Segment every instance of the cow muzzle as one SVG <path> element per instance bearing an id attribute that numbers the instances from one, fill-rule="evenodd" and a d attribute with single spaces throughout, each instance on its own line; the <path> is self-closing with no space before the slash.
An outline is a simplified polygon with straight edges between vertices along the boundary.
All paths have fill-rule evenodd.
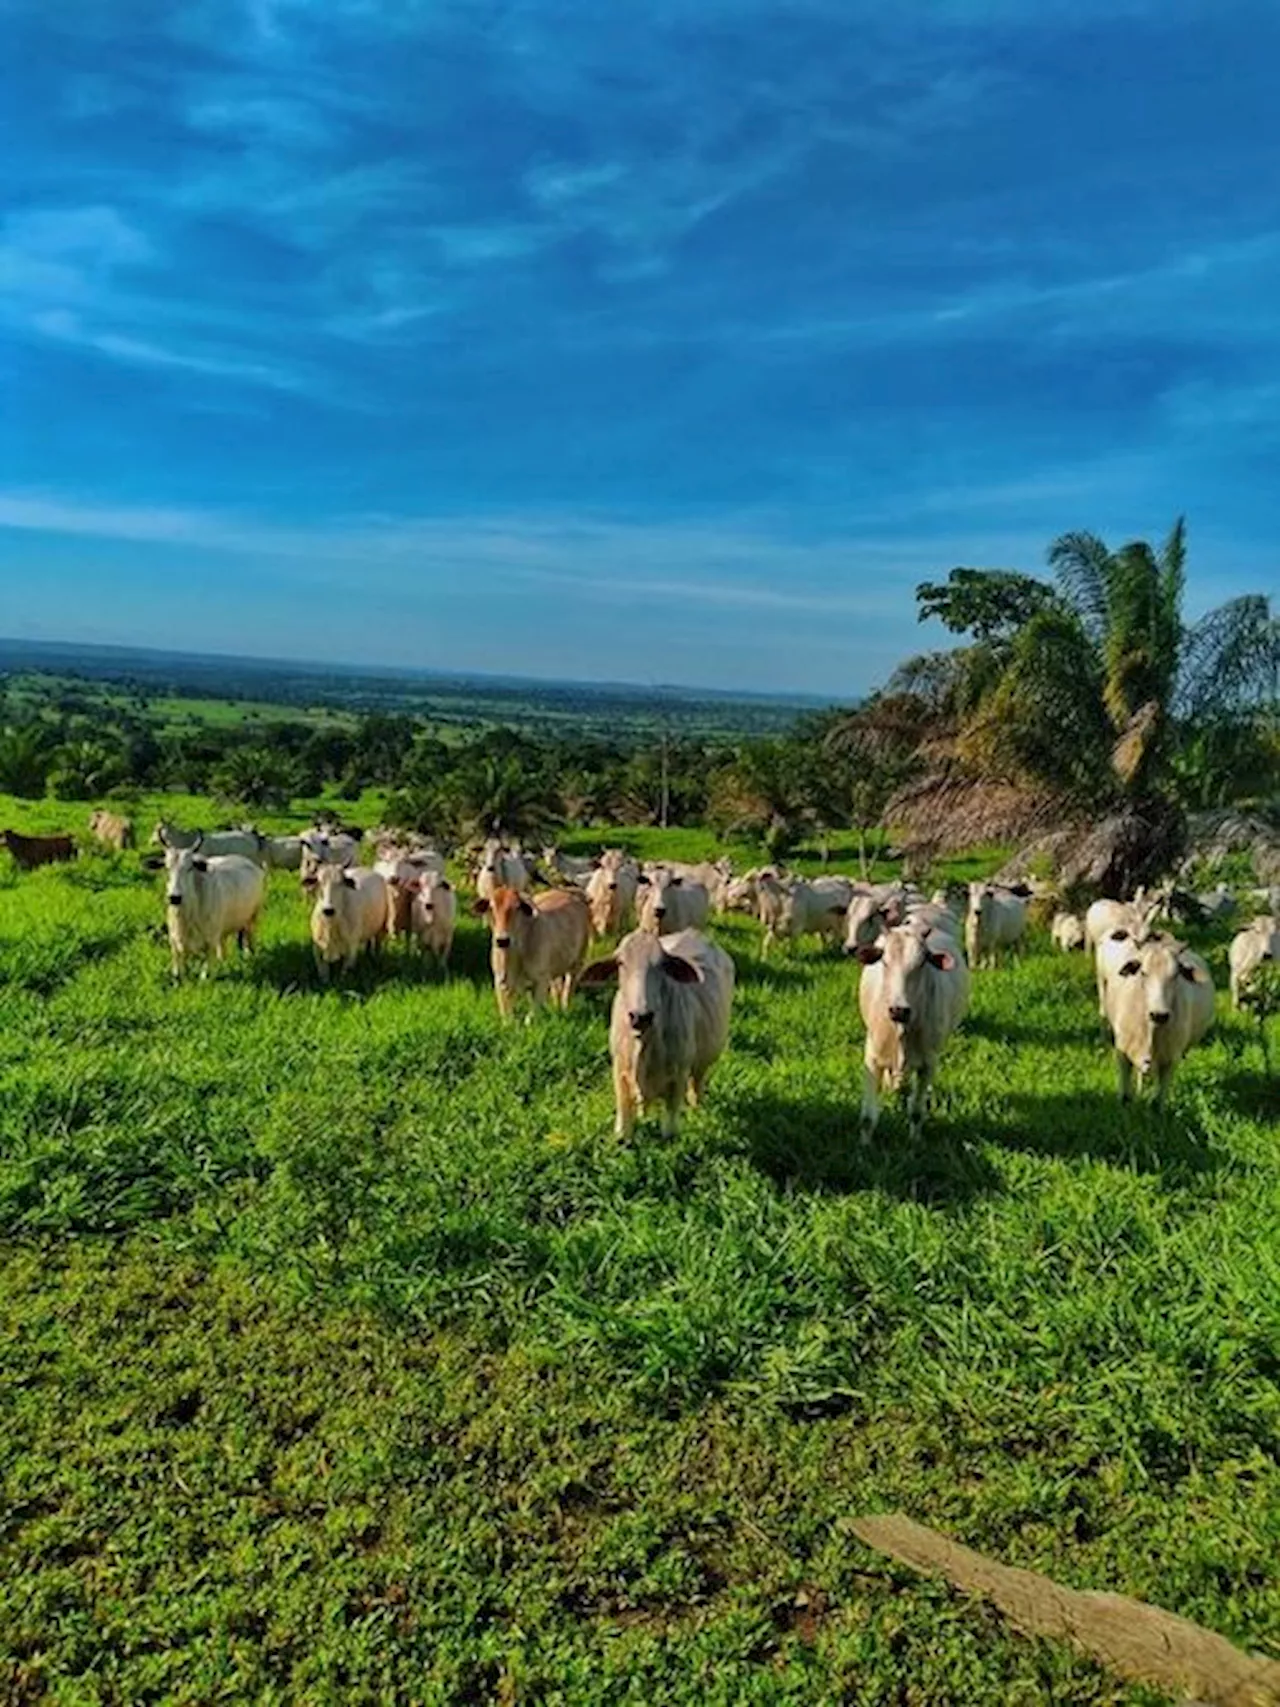
<path id="1" fill-rule="evenodd" d="M 667 910 L 664 908 L 654 908 L 654 918 L 660 921 L 664 919 L 667 915 Z"/>
<path id="2" fill-rule="evenodd" d="M 330 906 L 326 906 L 321 909 L 323 917 L 332 918 L 336 916 L 336 908 Z"/>
<path id="3" fill-rule="evenodd" d="M 511 945 L 511 939 L 509 935 L 502 935 L 494 938 L 494 946 L 499 949 L 508 950 Z"/>
<path id="4" fill-rule="evenodd" d="M 1157 1026 L 1162 1026 L 1168 1023 L 1171 1017 L 1171 1013 L 1167 1011 L 1151 1012 L 1149 1016 L 1152 1023 Z"/>
<path id="5" fill-rule="evenodd" d="M 909 1023 L 912 1011 L 909 1006 L 901 1005 L 894 1005 L 889 1008 L 889 1014 L 893 1023 L 901 1026 Z"/>
<path id="6" fill-rule="evenodd" d="M 168 897 L 168 905 L 172 907 L 180 907 L 182 898 L 180 894 L 170 894 Z"/>
<path id="7" fill-rule="evenodd" d="M 643 1035 L 652 1028 L 654 1017 L 652 1011 L 637 1012 L 633 1011 L 628 1014 L 629 1024 L 636 1035 Z"/>

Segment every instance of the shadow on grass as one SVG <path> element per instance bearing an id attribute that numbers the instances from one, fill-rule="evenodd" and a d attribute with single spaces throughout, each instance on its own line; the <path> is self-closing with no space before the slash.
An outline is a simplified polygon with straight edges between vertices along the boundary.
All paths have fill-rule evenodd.
<path id="1" fill-rule="evenodd" d="M 917 1141 L 910 1139 L 904 1112 L 894 1104 L 886 1105 L 873 1140 L 864 1144 L 859 1137 L 859 1103 L 853 1092 L 848 1099 L 814 1096 L 788 1096 L 769 1092 L 742 1097 L 723 1111 L 726 1122 L 743 1144 L 755 1165 L 779 1185 L 803 1191 L 838 1193 L 877 1189 L 896 1197 L 931 1204 L 958 1204 L 1001 1188 L 1000 1176 L 977 1152 L 962 1143 L 960 1129 L 947 1116 L 935 1114 Z"/>
<path id="2" fill-rule="evenodd" d="M 739 985 L 778 989 L 786 989 L 810 982 L 810 978 L 802 967 L 789 965 L 784 962 L 741 956 L 736 961 L 736 979 Z"/>
<path id="3" fill-rule="evenodd" d="M 399 945 L 361 956 L 354 968 L 332 967 L 328 984 L 321 981 L 310 942 L 300 941 L 267 945 L 245 960 L 246 976 L 253 982 L 283 994 L 329 988 L 368 995 L 385 988 L 427 988 L 444 986 L 447 975 L 434 959 Z M 447 981 L 489 982 L 487 965 L 479 972 L 463 963 L 474 957 L 454 954 Z"/>
<path id="4" fill-rule="evenodd" d="M 1142 1173 L 1158 1175 L 1171 1188 L 1222 1170 L 1227 1160 L 1200 1131 L 1175 1083 L 1169 1104 L 1162 1110 L 1146 1097 L 1122 1105 L 1117 1093 L 1088 1089 L 1011 1095 L 1002 1103 L 1002 1119 L 967 1122 L 956 1126 L 959 1134 L 972 1142 L 987 1142 L 1007 1149 L 1071 1160 L 1076 1158 L 1113 1163 Z"/>
<path id="5" fill-rule="evenodd" d="M 1095 1008 L 1082 1011 L 1077 1003 L 1051 1020 L 1039 1023 L 1020 1021 L 985 1013 L 969 1013 L 963 1022 L 964 1034 L 999 1043 L 1026 1043 L 1048 1047 L 1070 1044 L 1110 1046 L 1110 1034 Z"/>
<path id="6" fill-rule="evenodd" d="M 18 941 L 0 953 L 0 986 L 26 990 L 43 997 L 51 996 L 86 968 L 106 960 L 130 943 L 136 933 L 132 927 L 122 925 L 119 929 L 93 938 L 51 937 Z"/>
<path id="7" fill-rule="evenodd" d="M 1230 1107 L 1246 1118 L 1263 1123 L 1280 1123 L 1280 1072 L 1248 1068 L 1242 1068 L 1221 1083 L 1221 1094 Z M 1258 1059 L 1261 1059 L 1261 1049 L 1258 1045 Z"/>

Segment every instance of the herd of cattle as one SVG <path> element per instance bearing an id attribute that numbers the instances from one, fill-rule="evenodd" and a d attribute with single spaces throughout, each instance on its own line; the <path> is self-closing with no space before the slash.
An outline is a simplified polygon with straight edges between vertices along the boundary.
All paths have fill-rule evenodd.
<path id="1" fill-rule="evenodd" d="M 539 859 L 495 837 L 476 850 L 469 869 L 473 913 L 488 920 L 494 993 L 504 1019 L 520 1003 L 568 1005 L 576 987 L 616 983 L 610 1034 L 618 1133 L 626 1136 L 645 1107 L 661 1109 L 664 1132 L 674 1132 L 685 1100 L 695 1105 L 728 1039 L 735 981 L 733 958 L 705 934 L 715 914 L 751 912 L 763 926 L 762 951 L 808 936 L 837 942 L 861 964 L 859 1004 L 866 1029 L 861 1130 L 871 1135 L 886 1088 L 904 1091 L 912 1135 L 921 1129 L 940 1055 L 968 1008 L 971 970 L 994 965 L 1026 935 L 1034 903 L 1053 906 L 1048 885 L 981 882 L 926 895 L 905 880 L 877 885 L 836 875 L 804 880 L 771 866 L 736 874 L 730 862 L 640 864 L 617 848 L 586 860 L 547 847 Z M 252 828 L 212 832 L 184 831 L 161 820 L 151 838 L 166 873 L 165 911 L 175 979 L 194 961 L 222 960 L 232 938 L 251 950 L 271 871 L 295 870 L 312 905 L 309 933 L 321 982 L 393 938 L 415 943 L 447 970 L 455 932 L 459 900 L 442 852 L 427 838 L 321 824 L 294 836 L 267 836 Z M 1099 1008 L 1113 1040 L 1122 1099 L 1149 1078 L 1162 1101 L 1177 1063 L 1213 1024 L 1214 988 L 1206 961 L 1157 923 L 1172 900 L 1167 892 L 1094 902 L 1084 915 L 1053 912 L 1049 932 L 1058 949 L 1093 955 Z M 1241 1007 L 1262 965 L 1280 960 L 1280 897 L 1263 892 L 1269 910 L 1235 935 L 1229 949 L 1231 999 Z M 22 868 L 75 857 L 71 837 L 25 837 L 8 830 L 0 836 Z M 90 827 L 97 840 L 120 850 L 134 845 L 132 824 L 115 814 L 95 813 Z M 1224 915 L 1226 890 L 1202 899 L 1201 913 Z M 612 942 L 612 951 L 589 963 L 592 942 Z"/>

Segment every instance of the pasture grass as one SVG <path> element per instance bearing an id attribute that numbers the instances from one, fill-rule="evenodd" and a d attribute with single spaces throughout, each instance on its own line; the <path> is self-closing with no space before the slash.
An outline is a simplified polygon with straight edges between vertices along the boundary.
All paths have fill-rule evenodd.
<path id="1" fill-rule="evenodd" d="M 582 993 L 569 1013 L 503 1029 L 494 1010 L 480 925 L 465 920 L 449 982 L 395 950 L 335 991 L 315 985 L 295 880 L 276 879 L 255 959 L 171 989 L 158 883 L 134 858 L 98 856 L 21 878 L 0 859 L 0 1697 L 22 1701 L 1137 1703 L 1158 1699 L 876 1560 L 841 1525 L 851 1514 L 898 1507 L 1010 1562 L 1155 1601 L 1280 1656 L 1280 1248 L 1277 1243 L 1280 1083 L 1266 1072 L 1256 1027 L 1220 1008 L 1217 1034 L 1186 1062 L 1167 1115 L 1118 1105 L 1084 959 L 1053 956 L 1042 938 L 1014 965 L 975 977 L 973 1013 L 944 1063 L 934 1119 L 914 1147 L 892 1106 L 872 1147 L 856 1142 L 861 1043 L 853 967 L 814 946 L 760 962 L 755 925 L 736 919 L 716 929 L 740 968 L 731 1051 L 677 1140 L 612 1138 L 605 1002 Z M 643 849 L 697 857 L 708 838 L 642 833 Z M 1225 989 L 1225 935 L 1205 943 Z"/>

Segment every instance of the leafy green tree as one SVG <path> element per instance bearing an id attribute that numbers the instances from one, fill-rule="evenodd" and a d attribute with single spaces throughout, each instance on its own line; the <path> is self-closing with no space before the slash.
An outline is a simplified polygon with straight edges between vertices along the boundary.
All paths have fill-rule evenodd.
<path id="1" fill-rule="evenodd" d="M 0 733 L 0 790 L 22 798 L 35 799 L 45 795 L 48 775 L 52 765 L 52 752 L 49 742 L 38 725 L 7 725 Z"/>
<path id="2" fill-rule="evenodd" d="M 916 592 L 920 621 L 936 617 L 953 633 L 970 634 L 979 645 L 991 645 L 1008 641 L 1052 601 L 1052 591 L 1036 578 L 1020 572 L 959 567 L 952 570 L 945 583 L 920 583 Z"/>

